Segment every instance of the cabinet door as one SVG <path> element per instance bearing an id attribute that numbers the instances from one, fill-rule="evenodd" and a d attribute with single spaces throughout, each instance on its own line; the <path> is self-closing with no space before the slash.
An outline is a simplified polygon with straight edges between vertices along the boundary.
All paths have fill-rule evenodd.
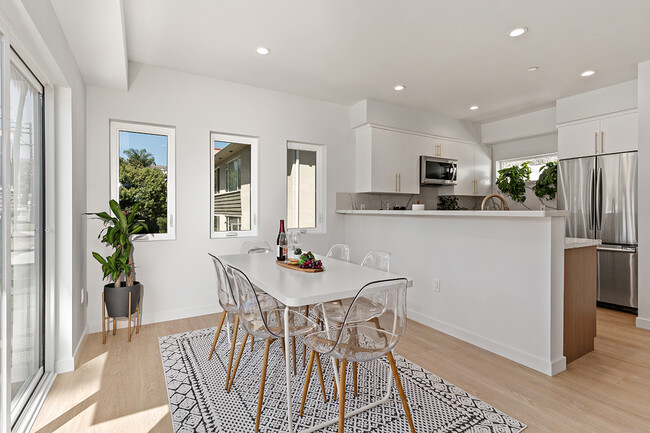
<path id="1" fill-rule="evenodd" d="M 476 145 L 475 148 L 475 156 L 474 160 L 476 187 L 477 195 L 482 196 L 490 194 L 492 189 L 492 148 L 488 146 Z"/>
<path id="2" fill-rule="evenodd" d="M 599 137 L 600 125 L 600 121 L 591 121 L 562 127 L 558 128 L 558 159 L 564 159 L 594 155 L 596 153 L 600 153 L 600 142 Z"/>
<path id="3" fill-rule="evenodd" d="M 420 141 L 418 136 L 410 134 L 381 129 L 372 128 L 371 192 L 393 193 L 398 192 L 419 194 L 419 161 Z"/>
<path id="4" fill-rule="evenodd" d="M 600 126 L 601 128 L 599 153 L 614 153 L 638 150 L 638 113 L 629 114 L 617 116 L 601 120 Z"/>

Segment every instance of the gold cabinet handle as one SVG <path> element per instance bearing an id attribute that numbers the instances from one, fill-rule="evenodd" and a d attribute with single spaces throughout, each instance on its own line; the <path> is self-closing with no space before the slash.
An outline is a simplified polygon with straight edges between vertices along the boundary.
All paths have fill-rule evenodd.
<path id="1" fill-rule="evenodd" d="M 601 131 L 601 153 L 605 152 L 604 151 L 604 131 Z"/>
<path id="2" fill-rule="evenodd" d="M 397 176 L 399 175 L 395 174 L 395 192 L 397 192 L 398 191 L 397 186 Z"/>
<path id="3" fill-rule="evenodd" d="M 595 149 L 595 153 L 598 153 L 598 145 L 597 147 L 598 141 L 598 134 L 599 133 L 595 132 L 595 143 L 594 141 Z"/>

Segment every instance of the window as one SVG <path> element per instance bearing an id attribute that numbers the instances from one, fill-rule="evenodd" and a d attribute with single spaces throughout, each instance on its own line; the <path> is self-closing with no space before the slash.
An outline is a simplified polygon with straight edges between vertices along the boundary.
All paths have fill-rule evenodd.
<path id="1" fill-rule="evenodd" d="M 255 236 L 257 232 L 257 139 L 252 137 L 222 134 L 212 132 L 211 137 L 211 156 L 212 160 L 211 181 L 212 188 L 211 197 L 211 218 L 212 224 L 211 237 L 215 238 L 227 236 Z"/>
<path id="2" fill-rule="evenodd" d="M 497 161 L 497 171 L 506 168 L 521 164 L 525 162 L 529 162 L 529 167 L 531 170 L 530 181 L 537 181 L 539 177 L 544 165 L 549 162 L 554 162 L 558 161 L 558 156 L 555 152 L 554 154 L 531 156 L 527 158 L 522 158 L 503 160 Z"/>
<path id="3" fill-rule="evenodd" d="M 111 196 L 127 209 L 138 203 L 140 204 L 140 218 L 145 222 L 147 229 L 141 233 L 146 234 L 145 239 L 175 239 L 175 171 L 174 166 L 175 144 L 175 129 L 171 127 L 123 122 L 111 121 Z"/>
<path id="4" fill-rule="evenodd" d="M 324 146 L 291 142 L 287 142 L 287 228 L 308 231 L 325 232 L 324 228 L 322 199 L 324 195 L 323 169 L 324 153 Z"/>

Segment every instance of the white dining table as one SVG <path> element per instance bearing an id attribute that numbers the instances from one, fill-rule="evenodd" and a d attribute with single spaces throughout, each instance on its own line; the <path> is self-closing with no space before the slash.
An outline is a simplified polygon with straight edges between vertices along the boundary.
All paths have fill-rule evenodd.
<path id="1" fill-rule="evenodd" d="M 271 253 L 245 254 L 222 255 L 218 258 L 225 264 L 241 270 L 247 275 L 252 284 L 285 305 L 284 313 L 285 341 L 289 341 L 289 308 L 294 307 L 301 307 L 354 297 L 363 286 L 374 281 L 406 277 L 347 262 L 316 255 L 323 263 L 324 272 L 311 273 L 285 268 L 277 264 L 275 254 Z M 285 355 L 288 429 L 289 433 L 293 433 L 290 356 L 288 349 Z M 389 375 L 388 391 L 382 399 L 346 414 L 346 418 L 354 415 L 388 401 L 392 384 L 392 375 Z M 334 418 L 304 431 L 302 433 L 313 432 L 338 422 L 338 418 Z M 335 379 L 338 384 L 338 373 L 333 357 L 332 362 Z M 412 286 L 412 280 L 407 278 L 408 286 Z"/>

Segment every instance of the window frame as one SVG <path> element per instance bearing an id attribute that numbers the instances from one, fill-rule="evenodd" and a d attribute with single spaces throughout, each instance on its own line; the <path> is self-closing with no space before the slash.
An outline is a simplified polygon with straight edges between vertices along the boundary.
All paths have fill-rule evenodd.
<path id="1" fill-rule="evenodd" d="M 176 223 L 175 219 L 176 213 L 175 156 L 175 126 L 159 125 L 139 122 L 115 120 L 111 119 L 110 122 L 110 198 L 119 202 L 119 134 L 121 131 L 145 134 L 162 135 L 167 136 L 167 233 L 150 233 L 143 235 L 137 237 L 136 241 L 176 240 Z"/>
<path id="2" fill-rule="evenodd" d="M 511 163 L 515 162 L 519 164 L 524 162 L 533 160 L 538 159 L 550 158 L 555 157 L 558 162 L 559 160 L 557 152 L 552 152 L 550 153 L 540 154 L 523 157 L 518 157 L 502 159 L 495 161 L 495 176 L 498 176 L 498 171 L 503 168 L 504 163 Z M 534 183 L 538 179 L 531 179 L 528 183 Z"/>
<path id="3" fill-rule="evenodd" d="M 219 239 L 233 237 L 258 237 L 259 194 L 258 187 L 259 176 L 258 153 L 259 137 L 210 131 L 210 151 L 209 155 L 210 167 L 210 239 Z M 251 226 L 250 230 L 218 231 L 214 231 L 214 219 L 215 215 L 214 210 L 215 183 L 214 174 L 214 141 L 231 142 L 248 145 L 251 147 L 250 176 L 250 186 L 251 190 L 250 197 L 250 222 Z M 241 190 L 241 178 L 238 185 Z"/>
<path id="4" fill-rule="evenodd" d="M 287 228 L 287 230 L 296 230 L 302 233 L 326 233 L 326 215 L 325 211 L 326 207 L 324 201 L 327 196 L 326 191 L 326 178 L 325 174 L 326 166 L 326 146 L 324 145 L 287 140 L 285 151 L 292 150 L 316 152 L 316 227 L 310 228 Z M 285 212 L 288 211 L 288 202 L 289 198 L 286 172 L 288 169 L 288 165 L 285 170 Z M 285 162 L 287 160 L 287 156 L 285 152 Z"/>

